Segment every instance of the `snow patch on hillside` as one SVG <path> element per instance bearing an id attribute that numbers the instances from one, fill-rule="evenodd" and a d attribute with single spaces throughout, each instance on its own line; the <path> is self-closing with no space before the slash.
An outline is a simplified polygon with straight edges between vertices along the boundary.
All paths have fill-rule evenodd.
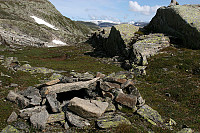
<path id="1" fill-rule="evenodd" d="M 54 26 L 47 22 L 35 16 L 29 16 L 34 19 L 36 23 L 41 24 L 43 24 L 55 30 L 60 30 L 58 29 Z"/>
<path id="2" fill-rule="evenodd" d="M 63 45 L 67 45 L 67 44 L 59 40 L 54 40 L 52 41 L 54 44 Z"/>

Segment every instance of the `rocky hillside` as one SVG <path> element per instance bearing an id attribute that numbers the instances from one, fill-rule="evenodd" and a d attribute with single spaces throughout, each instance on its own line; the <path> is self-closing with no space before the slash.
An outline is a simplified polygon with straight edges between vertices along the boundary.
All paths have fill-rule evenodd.
<path id="1" fill-rule="evenodd" d="M 82 24 L 73 21 L 68 18 L 63 16 L 48 0 L 0 0 L 0 34 L 4 40 L 5 39 L 7 43 L 13 43 L 23 45 L 41 46 L 68 45 L 79 42 L 84 40 L 86 35 L 90 33 L 90 29 L 86 26 Z"/>
<path id="2" fill-rule="evenodd" d="M 148 31 L 149 32 L 159 32 L 168 34 L 178 38 L 180 45 L 184 46 L 185 47 L 196 49 L 199 49 L 200 47 L 200 5 L 175 5 L 177 6 L 161 7 L 161 8 L 157 10 L 157 12 L 156 16 L 152 19 L 150 23 L 146 28 Z"/>

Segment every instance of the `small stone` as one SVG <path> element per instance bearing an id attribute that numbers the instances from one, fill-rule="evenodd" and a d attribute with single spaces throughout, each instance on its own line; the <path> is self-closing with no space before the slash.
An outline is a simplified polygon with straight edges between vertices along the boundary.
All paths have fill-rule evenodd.
<path id="1" fill-rule="evenodd" d="M 123 93 L 119 93 L 115 100 L 116 102 L 121 103 L 121 104 L 131 108 L 134 108 L 136 105 L 137 101 L 137 97 L 136 96 L 128 95 Z"/>
<path id="2" fill-rule="evenodd" d="M 12 112 L 12 113 L 7 120 L 8 124 L 9 123 L 16 121 L 17 121 L 18 115 L 17 116 L 16 112 Z"/>
<path id="3" fill-rule="evenodd" d="M 65 113 L 63 112 L 55 114 L 50 114 L 48 119 L 47 122 L 48 123 L 52 123 L 65 120 Z"/>
<path id="4" fill-rule="evenodd" d="M 40 89 L 34 88 L 36 87 L 29 86 L 26 90 L 22 91 L 21 91 L 18 93 L 26 97 L 31 96 L 36 96 L 41 97 L 39 90 Z"/>
<path id="5" fill-rule="evenodd" d="M 42 102 L 41 97 L 39 97 L 35 95 L 33 96 L 27 96 L 30 100 L 30 104 L 35 106 L 40 105 L 41 100 Z"/>
<path id="6" fill-rule="evenodd" d="M 14 127 L 10 125 L 9 125 L 3 129 L 0 133 L 19 133 L 21 132 Z"/>
<path id="7" fill-rule="evenodd" d="M 18 87 L 18 84 L 11 83 L 10 87 Z"/>
<path id="8" fill-rule="evenodd" d="M 52 111 L 56 113 L 56 112 L 60 112 L 60 103 L 61 102 L 57 101 L 56 97 L 53 97 L 52 95 L 48 95 L 46 96 L 48 103 L 49 103 L 52 110 Z M 55 95 L 56 95 L 56 94 L 55 93 Z"/>
<path id="9" fill-rule="evenodd" d="M 105 76 L 106 75 L 99 72 L 97 72 L 96 77 L 100 77 L 100 79 L 104 78 Z"/>
<path id="10" fill-rule="evenodd" d="M 29 105 L 29 100 L 23 96 L 12 91 L 11 90 L 7 96 L 7 99 L 18 104 L 21 108 L 24 108 Z"/>
<path id="11" fill-rule="evenodd" d="M 65 122 L 64 126 L 65 130 L 69 129 L 69 125 L 68 122 Z"/>
<path id="12" fill-rule="evenodd" d="M 28 119 L 34 114 L 41 112 L 42 110 L 46 110 L 46 106 L 35 106 L 37 107 L 22 109 L 24 110 L 20 110 L 20 112 L 19 116 L 24 119 Z"/>
<path id="13" fill-rule="evenodd" d="M 23 122 L 23 121 L 16 121 L 16 122 L 14 122 L 13 126 L 16 127 L 17 129 L 24 130 L 28 132 L 29 131 L 29 125 L 26 122 Z M 27 130 L 28 130 L 28 131 Z"/>
<path id="14" fill-rule="evenodd" d="M 112 93 L 108 92 L 106 92 L 102 91 L 103 97 L 108 97 L 112 99 L 113 100 L 114 99 L 114 95 Z"/>
<path id="15" fill-rule="evenodd" d="M 52 85 L 56 84 L 60 82 L 60 79 L 56 79 L 45 83 L 45 85 L 51 86 Z"/>
<path id="16" fill-rule="evenodd" d="M 121 124 L 124 124 L 131 125 L 131 122 L 122 116 L 117 114 L 118 115 L 110 115 L 102 117 L 97 120 L 97 124 L 99 128 L 105 129 L 107 128 L 116 127 Z"/>
<path id="17" fill-rule="evenodd" d="M 106 112 L 112 112 L 116 111 L 116 109 L 113 103 L 111 102 L 110 101 L 108 108 L 107 106 Z"/>
<path id="18" fill-rule="evenodd" d="M 177 132 L 178 133 L 193 133 L 193 130 L 190 128 L 183 128 L 182 130 Z"/>
<path id="19" fill-rule="evenodd" d="M 38 129 L 43 130 L 46 128 L 46 124 L 49 116 L 49 114 L 46 110 L 42 110 L 41 112 L 33 114 L 30 118 L 30 121 L 33 126 L 34 127 Z"/>
<path id="20" fill-rule="evenodd" d="M 76 115 L 72 113 L 67 111 L 66 113 L 66 117 L 67 119 L 70 123 L 71 124 L 77 127 L 83 128 L 81 127 L 89 126 L 90 125 L 89 121 Z"/>

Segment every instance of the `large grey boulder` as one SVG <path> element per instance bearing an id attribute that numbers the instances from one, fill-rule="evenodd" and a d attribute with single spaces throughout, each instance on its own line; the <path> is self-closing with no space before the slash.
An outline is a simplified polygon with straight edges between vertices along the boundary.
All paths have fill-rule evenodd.
<path id="1" fill-rule="evenodd" d="M 107 107 L 108 107 L 108 103 L 106 102 L 102 102 L 95 100 L 86 100 L 76 97 L 71 100 L 70 101 L 68 106 L 69 110 L 70 110 L 75 113 L 82 117 L 87 118 L 97 118 L 99 117 L 105 112 Z"/>
<path id="2" fill-rule="evenodd" d="M 174 36 L 178 38 L 182 41 L 181 44 L 182 45 L 186 47 L 196 49 L 200 49 L 200 14 L 199 5 L 174 5 L 176 6 L 163 7 L 159 8 L 155 16 L 151 21 L 149 25 L 144 29 L 146 29 L 150 32 L 156 32 L 165 33 Z"/>

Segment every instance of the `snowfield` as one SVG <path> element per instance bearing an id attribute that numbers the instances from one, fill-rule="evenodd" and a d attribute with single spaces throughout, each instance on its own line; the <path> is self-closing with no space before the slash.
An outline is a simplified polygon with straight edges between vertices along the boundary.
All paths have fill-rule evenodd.
<path id="1" fill-rule="evenodd" d="M 41 24 L 43 24 L 55 30 L 60 30 L 58 29 L 54 26 L 47 22 L 35 16 L 29 16 L 34 19 L 36 23 Z"/>

